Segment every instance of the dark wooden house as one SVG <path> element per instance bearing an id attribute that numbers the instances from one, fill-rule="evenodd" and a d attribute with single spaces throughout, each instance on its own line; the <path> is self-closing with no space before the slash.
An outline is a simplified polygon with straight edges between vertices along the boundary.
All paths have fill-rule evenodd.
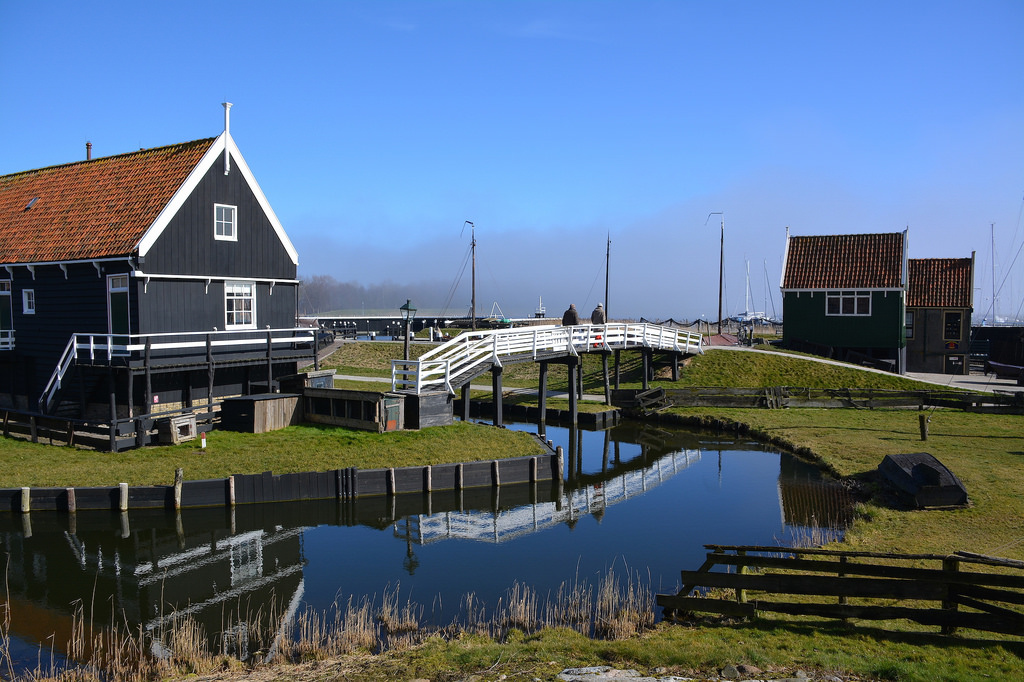
<path id="1" fill-rule="evenodd" d="M 872 365 L 901 373 L 906 370 L 904 329 L 907 271 L 906 232 L 898 233 L 813 236 L 794 237 L 788 234 L 781 287 L 783 297 L 784 325 L 783 339 L 786 346 L 842 360 Z"/>
<path id="2" fill-rule="evenodd" d="M 225 131 L 218 137 L 0 176 L 0 406 L 44 414 L 115 421 L 201 404 L 212 406 L 220 397 L 270 390 L 279 376 L 296 373 L 298 360 L 311 357 L 310 330 L 296 330 L 297 253 L 232 139 L 225 114 Z"/>
<path id="3" fill-rule="evenodd" d="M 968 374 L 971 326 L 973 303 L 974 254 L 969 258 L 946 258 L 912 259 L 908 260 L 909 276 L 906 310 L 907 371 L 951 374 Z"/>

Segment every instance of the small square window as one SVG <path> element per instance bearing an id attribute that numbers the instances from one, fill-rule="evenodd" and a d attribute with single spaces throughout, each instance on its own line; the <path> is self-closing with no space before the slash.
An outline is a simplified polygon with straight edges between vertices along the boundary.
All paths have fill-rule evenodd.
<path id="1" fill-rule="evenodd" d="M 237 237 L 236 218 L 237 210 L 235 206 L 215 204 L 215 239 L 222 240 L 237 241 Z"/>
<path id="2" fill-rule="evenodd" d="M 35 314 L 35 299 L 34 290 L 30 289 L 26 289 L 22 291 L 23 305 L 23 314 Z"/>

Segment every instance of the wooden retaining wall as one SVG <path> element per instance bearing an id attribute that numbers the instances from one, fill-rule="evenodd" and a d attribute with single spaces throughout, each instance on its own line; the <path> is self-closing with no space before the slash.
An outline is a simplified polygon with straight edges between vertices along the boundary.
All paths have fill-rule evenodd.
<path id="1" fill-rule="evenodd" d="M 225 479 L 181 481 L 179 486 L 134 486 L 56 488 L 0 488 L 0 512 L 107 510 L 117 511 L 225 506 L 254 503 L 327 499 L 352 499 L 378 496 L 502 486 L 562 479 L 563 468 L 560 454 L 546 454 L 537 456 L 430 466 L 364 470 L 354 468 L 276 475 L 271 472 L 251 475 L 237 474 Z"/>

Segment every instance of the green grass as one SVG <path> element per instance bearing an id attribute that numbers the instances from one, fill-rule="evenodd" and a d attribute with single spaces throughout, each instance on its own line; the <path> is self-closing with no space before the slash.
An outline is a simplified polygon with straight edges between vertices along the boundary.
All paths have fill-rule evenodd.
<path id="1" fill-rule="evenodd" d="M 457 422 L 450 426 L 380 434 L 343 428 L 309 425 L 295 426 L 264 434 L 248 434 L 217 430 L 208 434 L 208 448 L 201 450 L 198 439 L 175 446 L 149 447 L 117 453 L 98 452 L 37 444 L 10 438 L 0 440 L 0 487 L 18 487 L 114 485 L 120 482 L 139 485 L 172 483 L 175 469 L 182 466 L 186 479 L 221 478 L 240 473 L 321 471 L 352 466 L 364 469 L 432 464 L 533 455 L 542 452 L 538 442 L 528 434 L 472 423 Z"/>

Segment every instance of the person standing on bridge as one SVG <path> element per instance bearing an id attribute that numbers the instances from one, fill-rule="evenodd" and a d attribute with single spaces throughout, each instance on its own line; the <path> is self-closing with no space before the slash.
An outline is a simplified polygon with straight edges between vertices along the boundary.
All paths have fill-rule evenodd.
<path id="1" fill-rule="evenodd" d="M 562 317 L 562 326 L 574 326 L 580 324 L 580 318 L 574 304 L 570 304 L 569 308 L 565 312 Z"/>
<path id="2" fill-rule="evenodd" d="M 591 316 L 591 320 L 592 324 L 597 325 L 604 325 L 606 322 L 606 314 L 603 308 L 602 303 L 599 302 L 596 307 Z"/>

